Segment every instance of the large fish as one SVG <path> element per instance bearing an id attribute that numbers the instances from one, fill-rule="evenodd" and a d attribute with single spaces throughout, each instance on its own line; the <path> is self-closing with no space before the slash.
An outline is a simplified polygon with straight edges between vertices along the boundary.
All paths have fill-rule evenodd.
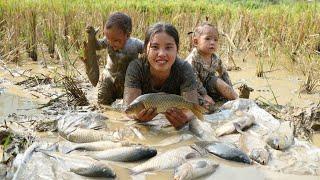
<path id="1" fill-rule="evenodd" d="M 64 138 L 72 142 L 81 143 L 85 143 L 98 141 L 109 140 L 114 141 L 119 140 L 119 136 L 118 138 L 113 132 L 102 131 L 98 130 L 86 129 L 81 128 L 77 128 L 72 131 L 67 133 L 63 132 L 59 132 L 59 136 L 60 135 Z"/>
<path id="2" fill-rule="evenodd" d="M 183 146 L 178 148 L 170 150 L 167 151 L 154 157 L 143 163 L 131 169 L 133 174 L 136 174 L 148 171 L 157 171 L 167 169 L 175 168 L 179 166 L 183 163 L 187 161 L 189 159 L 200 157 L 206 154 L 207 152 L 203 149 L 200 148 L 196 146 Z"/>
<path id="3" fill-rule="evenodd" d="M 63 148 L 63 152 L 65 153 L 69 153 L 72 151 L 77 150 L 94 151 L 101 151 L 116 148 L 125 146 L 134 145 L 134 144 L 127 141 L 121 141 L 117 142 L 111 141 L 96 141 L 98 142 L 81 143 L 73 144 L 69 146 Z"/>
<path id="4" fill-rule="evenodd" d="M 290 121 L 286 121 L 282 123 L 281 123 L 278 129 L 269 134 L 266 141 L 268 145 L 277 150 L 284 150 L 288 148 L 292 145 L 294 141 L 294 136 L 293 134 L 294 128 Z"/>
<path id="5" fill-rule="evenodd" d="M 86 31 L 88 35 L 88 42 L 84 42 L 84 58 L 83 60 L 85 64 L 86 70 L 86 72 L 90 81 L 93 86 L 96 86 L 98 82 L 99 78 L 99 67 L 98 63 L 99 57 L 96 53 L 97 45 L 97 41 L 96 37 L 95 37 L 98 31 L 99 30 L 95 29 L 91 26 L 90 26 L 86 28 Z"/>
<path id="6" fill-rule="evenodd" d="M 267 145 L 263 138 L 258 135 L 256 135 L 252 133 L 245 132 L 241 132 L 241 135 L 239 139 L 239 145 L 240 149 L 244 151 L 251 159 L 263 165 L 264 165 L 268 164 L 270 156 L 270 154 L 268 150 L 266 149 Z"/>
<path id="7" fill-rule="evenodd" d="M 198 120 L 199 119 L 192 119 L 189 123 L 189 130 L 194 134 L 201 139 L 206 141 L 210 141 L 217 140 L 213 129 L 211 128 L 211 124 L 207 122 Z"/>
<path id="8" fill-rule="evenodd" d="M 230 143 L 221 142 L 217 141 L 200 141 L 195 143 L 198 146 L 205 149 L 209 152 L 215 155 L 224 159 L 233 161 L 240 162 L 244 163 L 251 164 L 251 161 L 249 157 L 242 151 L 234 145 Z"/>
<path id="9" fill-rule="evenodd" d="M 244 116 L 236 118 L 236 119 L 226 123 L 221 126 L 222 127 L 217 128 L 215 132 L 216 132 L 217 137 L 223 136 L 224 135 L 231 134 L 237 132 L 236 127 L 237 125 L 242 131 L 245 128 L 247 128 L 254 124 L 255 121 L 253 116 L 249 115 L 244 115 Z"/>
<path id="10" fill-rule="evenodd" d="M 141 110 L 151 108 L 156 108 L 158 113 L 163 113 L 167 111 L 167 109 L 174 107 L 181 109 L 188 109 L 192 111 L 196 117 L 202 120 L 203 120 L 203 113 L 207 112 L 207 110 L 201 106 L 195 103 L 186 100 L 181 96 L 173 94 L 159 93 L 148 93 L 150 94 L 145 94 L 138 97 L 124 110 L 128 114 L 138 114 Z"/>
<path id="11" fill-rule="evenodd" d="M 202 176 L 208 175 L 214 172 L 218 168 L 219 164 L 214 163 L 214 161 L 207 159 L 199 158 L 201 159 L 195 159 L 189 160 L 174 170 L 174 180 L 187 180 L 196 179 Z"/>
<path id="12" fill-rule="evenodd" d="M 103 177 L 112 178 L 116 177 L 116 175 L 114 171 L 105 163 L 95 160 L 89 157 L 83 156 L 69 155 L 64 155 L 60 153 L 56 152 L 51 152 L 43 150 L 37 150 L 55 159 L 61 163 L 66 168 L 70 171 L 75 173 L 79 175 L 90 177 Z"/>
<path id="13" fill-rule="evenodd" d="M 128 147 L 122 147 L 101 151 L 87 152 L 85 153 L 86 155 L 98 160 L 105 160 L 121 162 L 132 162 L 150 158 L 155 156 L 157 154 L 157 150 L 156 149 L 144 146 L 132 146 Z"/>

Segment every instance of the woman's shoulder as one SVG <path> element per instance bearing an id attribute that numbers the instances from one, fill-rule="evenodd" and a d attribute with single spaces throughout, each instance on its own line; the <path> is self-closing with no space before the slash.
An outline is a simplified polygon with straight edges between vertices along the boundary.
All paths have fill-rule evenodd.
<path id="1" fill-rule="evenodd" d="M 191 66 L 186 60 L 184 60 L 178 57 L 177 58 L 174 64 L 176 68 L 180 70 L 181 71 L 188 71 L 193 68 Z"/>

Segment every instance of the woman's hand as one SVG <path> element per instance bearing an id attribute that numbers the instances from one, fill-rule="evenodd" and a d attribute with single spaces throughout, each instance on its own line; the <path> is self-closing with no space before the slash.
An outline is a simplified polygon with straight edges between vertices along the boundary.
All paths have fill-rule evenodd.
<path id="1" fill-rule="evenodd" d="M 215 103 L 212 98 L 208 95 L 204 95 L 203 97 L 205 101 L 204 106 L 208 111 L 210 107 L 211 106 L 215 104 Z"/>
<path id="2" fill-rule="evenodd" d="M 132 118 L 136 120 L 137 121 L 142 122 L 146 122 L 151 120 L 158 114 L 156 110 L 156 108 L 151 108 L 147 109 L 144 109 L 138 113 L 139 114 L 133 116 Z"/>
<path id="3" fill-rule="evenodd" d="M 175 108 L 169 108 L 165 113 L 165 115 L 169 122 L 177 129 L 181 129 L 183 127 L 192 119 L 193 115 L 192 113 L 184 112 L 183 110 Z"/>

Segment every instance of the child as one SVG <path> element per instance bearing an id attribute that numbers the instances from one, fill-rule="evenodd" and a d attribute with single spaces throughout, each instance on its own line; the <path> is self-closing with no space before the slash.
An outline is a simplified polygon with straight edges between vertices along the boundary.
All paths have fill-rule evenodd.
<path id="1" fill-rule="evenodd" d="M 138 39 L 130 37 L 132 30 L 132 21 L 130 17 L 123 13 L 118 12 L 111 14 L 106 23 L 104 29 L 104 33 L 105 37 L 97 41 L 96 50 L 100 50 L 106 48 L 108 52 L 107 59 L 107 63 L 102 76 L 99 89 L 98 96 L 98 103 L 102 104 L 109 105 L 113 102 L 118 98 L 122 98 L 124 85 L 125 75 L 127 67 L 131 61 L 137 58 L 139 54 L 143 52 L 143 42 Z M 92 79 L 93 77 L 89 77 Z"/>
<path id="2" fill-rule="evenodd" d="M 233 90 L 231 81 L 225 67 L 223 65 L 221 60 L 215 53 L 218 47 L 218 41 L 219 35 L 217 29 L 212 25 L 208 23 L 203 23 L 195 29 L 193 40 L 193 44 L 195 48 L 192 51 L 186 59 L 192 66 L 194 70 L 195 74 L 197 78 L 197 87 L 199 95 L 199 103 L 204 106 L 208 109 L 214 104 L 214 100 L 224 100 L 222 99 L 233 100 L 239 97 L 238 96 L 237 93 Z"/>
<path id="3" fill-rule="evenodd" d="M 173 25 L 165 23 L 156 23 L 147 30 L 144 45 L 145 57 L 132 61 L 128 67 L 125 80 L 124 101 L 127 106 L 135 99 L 142 94 L 162 92 L 167 93 L 180 95 L 189 101 L 198 102 L 198 97 L 196 83 L 196 78 L 193 73 L 189 73 L 192 69 L 191 65 L 177 57 L 179 45 L 179 36 L 177 30 Z M 178 129 L 187 124 L 192 118 L 192 113 L 183 111 L 177 108 L 170 108 L 165 114 L 166 117 L 173 126 Z M 133 117 L 131 117 L 141 122 L 150 121 L 157 115 L 157 110 L 153 108 L 143 110 Z"/>

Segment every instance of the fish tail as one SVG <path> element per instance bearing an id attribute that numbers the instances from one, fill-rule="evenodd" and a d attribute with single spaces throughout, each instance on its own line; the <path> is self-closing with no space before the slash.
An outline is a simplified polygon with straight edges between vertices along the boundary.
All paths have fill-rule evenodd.
<path id="1" fill-rule="evenodd" d="M 203 114 L 209 111 L 206 110 L 206 109 L 198 104 L 193 104 L 193 108 L 191 108 L 191 110 L 198 119 L 203 120 L 204 120 Z"/>

